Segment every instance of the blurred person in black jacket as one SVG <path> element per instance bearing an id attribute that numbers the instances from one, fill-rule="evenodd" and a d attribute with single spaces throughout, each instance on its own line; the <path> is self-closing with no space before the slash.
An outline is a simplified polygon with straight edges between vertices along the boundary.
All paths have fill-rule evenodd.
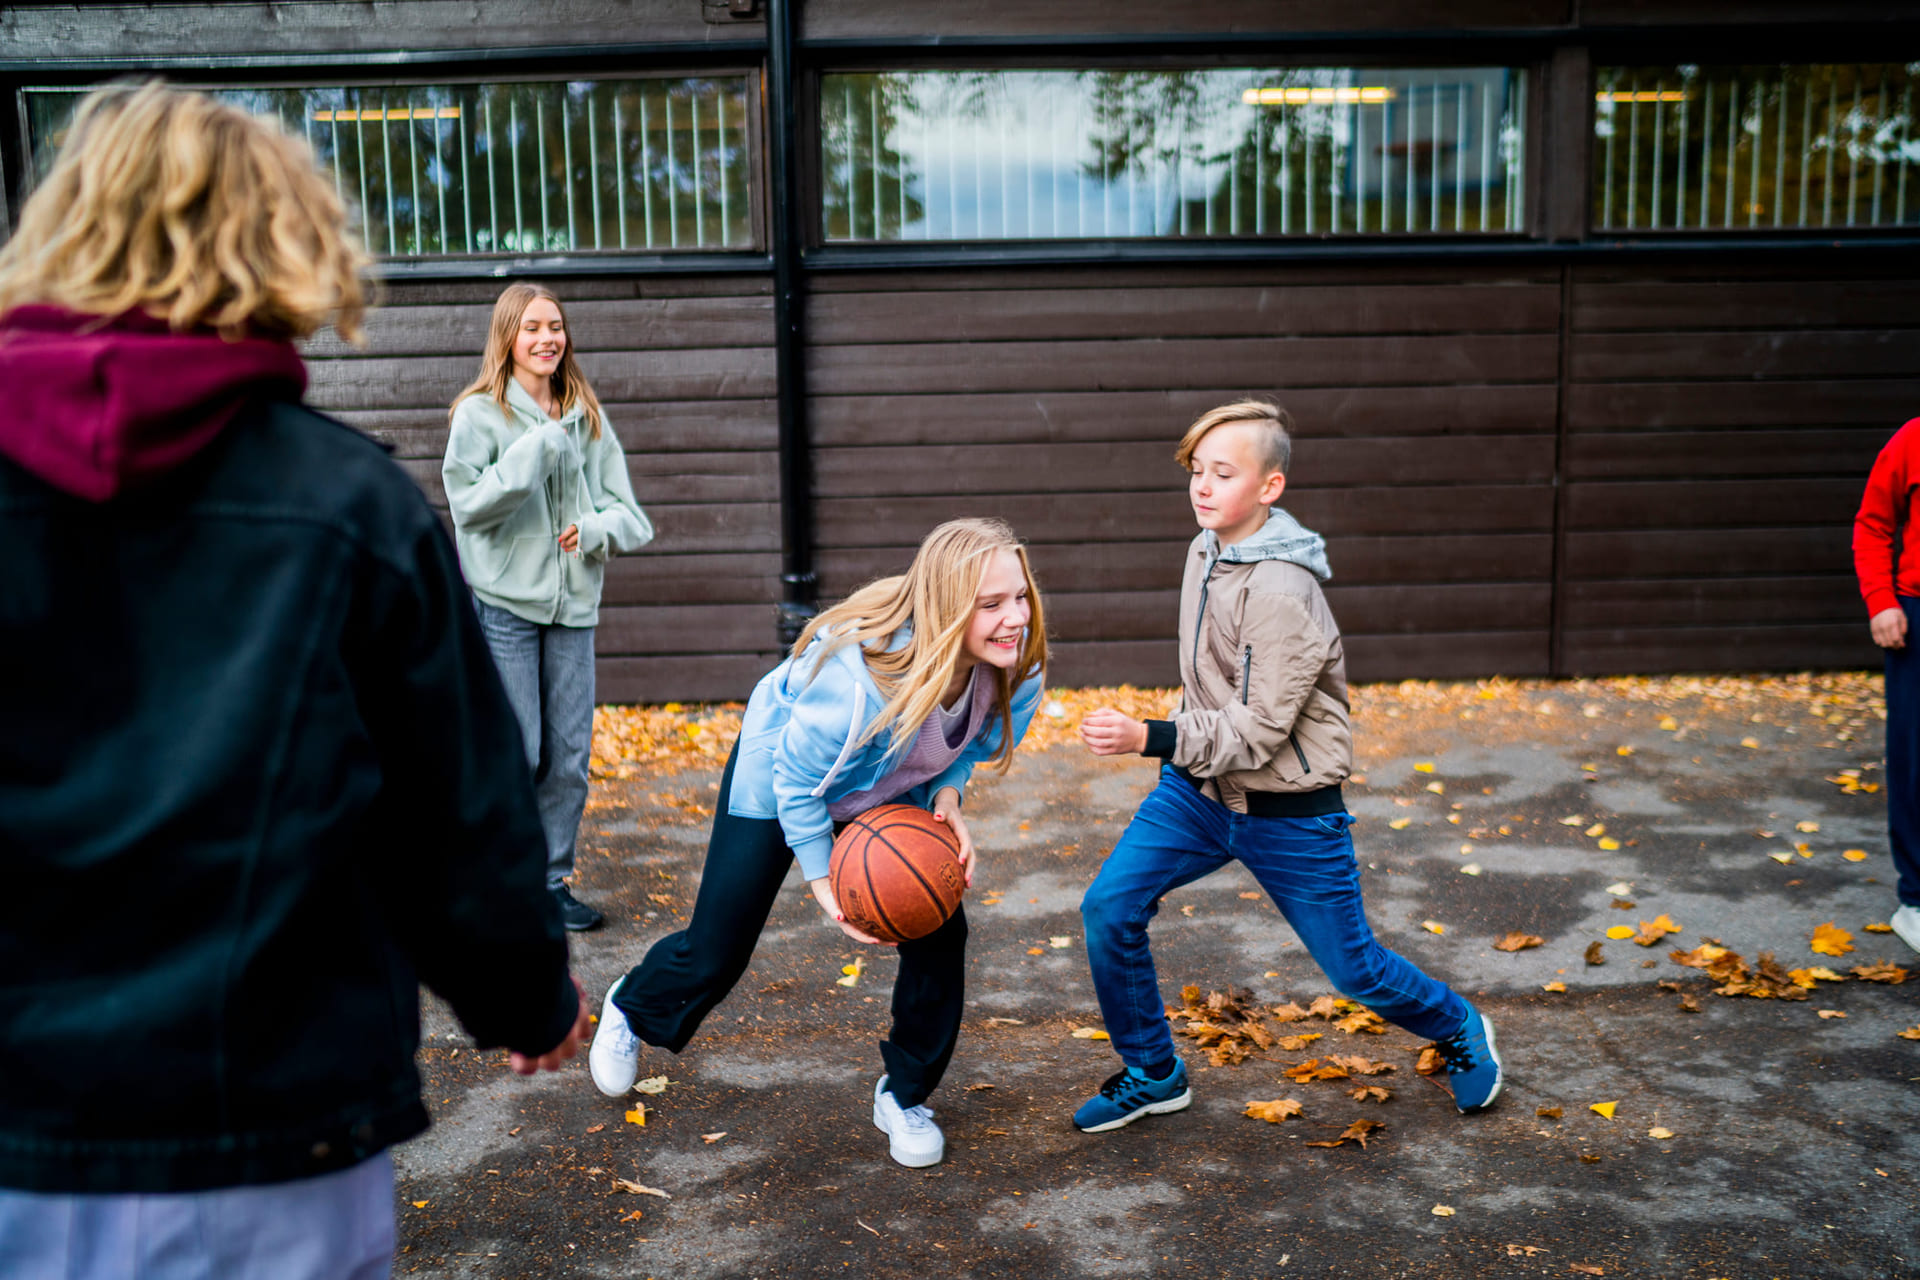
<path id="1" fill-rule="evenodd" d="M 515 723 L 443 528 L 412 482 L 373 441 L 300 405 L 306 374 L 292 343 L 329 322 L 346 339 L 359 337 L 365 258 L 349 237 L 342 205 L 303 144 L 270 123 L 198 94 L 154 84 L 111 88 L 89 97 L 0 260 L 0 743 L 0 1270 L 63 1280 L 386 1276 L 394 1244 L 391 1146 L 426 1129 L 416 1064 L 419 982 L 441 994 L 482 1047 L 506 1046 L 520 1072 L 557 1068 L 576 1051 L 588 1024 L 556 907 L 544 888 L 545 845 Z"/>

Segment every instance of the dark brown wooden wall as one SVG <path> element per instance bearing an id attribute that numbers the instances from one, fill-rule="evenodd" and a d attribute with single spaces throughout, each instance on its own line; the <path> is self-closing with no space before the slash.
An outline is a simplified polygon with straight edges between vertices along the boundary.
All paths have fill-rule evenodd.
<path id="1" fill-rule="evenodd" d="M 600 699 L 615 702 L 739 698 L 777 657 L 773 606 L 778 597 L 779 529 L 770 288 L 764 277 L 548 282 L 564 300 L 586 371 L 627 454 L 634 491 L 656 525 L 656 541 L 638 555 L 617 557 L 609 567 L 598 638 Z M 359 353 L 332 340 L 309 349 L 310 403 L 390 443 L 435 504 L 445 509 L 439 474 L 446 439 L 448 402 L 476 375 L 497 283 L 390 285 L 386 305 L 372 316 L 369 349 Z"/>
<path id="2" fill-rule="evenodd" d="M 822 589 L 828 597 L 905 564 L 918 537 L 936 521 L 960 514 L 999 514 L 1029 541 L 1059 647 L 1061 683 L 1174 681 L 1173 628 L 1184 548 L 1195 532 L 1172 448 L 1188 422 L 1206 407 L 1251 393 L 1278 398 L 1298 424 L 1288 510 L 1328 537 L 1336 577 L 1328 595 L 1344 625 L 1356 677 L 1546 673 L 1550 649 L 1559 273 L 1482 267 L 1235 267 L 835 276 L 816 281 L 807 324 Z"/>
<path id="3" fill-rule="evenodd" d="M 1584 268 L 1572 273 L 1562 591 L 1563 669 L 1572 673 L 1868 665 L 1877 662 L 1851 567 L 1851 520 L 1875 455 L 1900 423 L 1920 414 L 1920 278 L 1880 264 L 1848 270 L 1692 264 L 1661 269 Z"/>

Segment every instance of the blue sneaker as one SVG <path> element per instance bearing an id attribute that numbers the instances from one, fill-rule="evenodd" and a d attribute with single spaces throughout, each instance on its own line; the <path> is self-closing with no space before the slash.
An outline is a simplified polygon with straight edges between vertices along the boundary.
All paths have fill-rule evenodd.
<path id="1" fill-rule="evenodd" d="M 1470 1006 L 1467 1020 L 1460 1032 L 1434 1045 L 1446 1062 L 1457 1108 L 1462 1114 L 1481 1111 L 1491 1105 L 1500 1093 L 1504 1083 L 1502 1062 L 1497 1050 L 1494 1027 L 1480 1012 Z"/>
<path id="2" fill-rule="evenodd" d="M 1072 1118 L 1074 1123 L 1082 1132 L 1097 1133 L 1124 1127 L 1142 1116 L 1176 1112 L 1190 1107 L 1192 1096 L 1184 1063 L 1176 1059 L 1175 1071 L 1167 1079 L 1155 1081 L 1129 1066 L 1104 1082 L 1098 1094 L 1081 1106 Z"/>

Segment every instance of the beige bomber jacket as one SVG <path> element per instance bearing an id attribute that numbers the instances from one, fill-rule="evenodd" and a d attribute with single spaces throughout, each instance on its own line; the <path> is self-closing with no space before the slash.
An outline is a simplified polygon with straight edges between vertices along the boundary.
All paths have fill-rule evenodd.
<path id="1" fill-rule="evenodd" d="M 1222 551 L 1210 530 L 1199 535 L 1189 548 L 1181 599 L 1179 653 L 1184 695 L 1167 734 L 1163 722 L 1149 722 L 1149 754 L 1169 755 L 1172 763 L 1205 782 L 1205 793 L 1238 812 L 1246 812 L 1246 792 L 1306 792 L 1342 783 L 1352 771 L 1352 745 L 1342 637 L 1319 585 L 1328 574 L 1322 540 L 1277 508 L 1259 533 Z"/>

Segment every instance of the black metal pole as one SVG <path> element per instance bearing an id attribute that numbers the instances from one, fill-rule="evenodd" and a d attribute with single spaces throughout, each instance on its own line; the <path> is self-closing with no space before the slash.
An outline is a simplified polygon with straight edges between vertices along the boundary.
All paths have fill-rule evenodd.
<path id="1" fill-rule="evenodd" d="M 795 0 L 768 0 L 768 106 L 770 130 L 771 239 L 774 279 L 775 356 L 782 541 L 782 598 L 776 619 L 782 643 L 790 646 L 815 612 L 816 578 L 813 569 L 813 521 L 802 326 L 803 289 L 801 253 L 804 230 L 799 200 L 798 163 L 799 141 L 795 65 Z"/>

